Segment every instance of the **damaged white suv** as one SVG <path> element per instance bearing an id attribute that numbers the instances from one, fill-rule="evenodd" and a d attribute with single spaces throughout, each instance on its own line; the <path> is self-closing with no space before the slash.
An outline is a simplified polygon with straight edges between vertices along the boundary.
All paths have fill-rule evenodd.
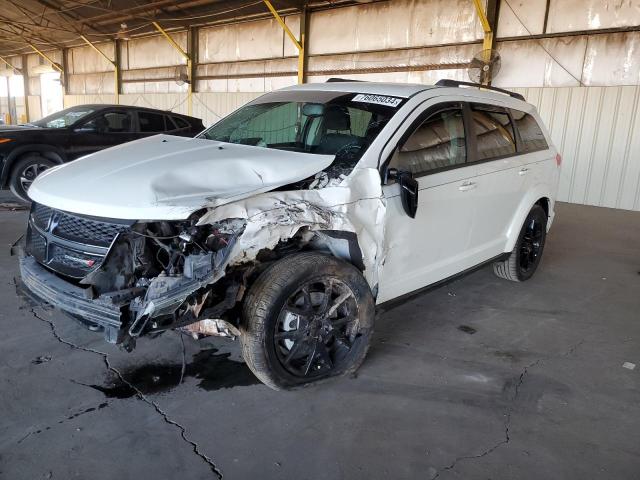
<path id="1" fill-rule="evenodd" d="M 534 108 L 517 94 L 462 87 L 462 82 L 442 81 L 436 86 L 358 82 L 335 82 L 301 85 L 266 94 L 224 118 L 194 139 L 161 135 L 118 146 L 44 172 L 28 190 L 33 201 L 20 268 L 24 286 L 35 297 L 104 332 L 107 341 L 132 349 L 138 337 L 181 327 L 195 335 L 221 335 L 241 338 L 245 360 L 260 380 L 274 388 L 288 388 L 357 369 L 363 360 L 372 334 L 375 306 L 441 281 L 483 263 L 494 262 L 496 275 L 516 281 L 529 279 L 538 266 L 552 219 L 561 161 Z"/>

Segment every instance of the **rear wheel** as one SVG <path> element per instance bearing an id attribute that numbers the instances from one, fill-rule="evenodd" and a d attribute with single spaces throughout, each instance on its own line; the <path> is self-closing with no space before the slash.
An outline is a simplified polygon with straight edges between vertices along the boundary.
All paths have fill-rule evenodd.
<path id="1" fill-rule="evenodd" d="M 329 377 L 354 372 L 365 358 L 373 328 L 374 303 L 370 288 L 361 274 L 355 267 L 332 256 L 315 252 L 308 252 L 285 257 L 261 274 L 249 291 L 244 303 L 241 341 L 245 360 L 253 372 L 262 382 L 275 389 L 288 389 Z"/>
<path id="2" fill-rule="evenodd" d="M 10 189 L 14 195 L 24 202 L 30 202 L 27 192 L 29 188 L 37 176 L 47 169 L 55 165 L 53 161 L 38 155 L 33 154 L 20 159 L 13 168 L 9 182 Z"/>
<path id="3" fill-rule="evenodd" d="M 539 205 L 534 205 L 527 217 L 521 229 L 518 239 L 514 248 L 507 259 L 503 261 L 494 263 L 494 273 L 498 276 L 505 279 L 518 282 L 527 280 L 532 277 L 540 262 L 545 244 L 546 238 L 547 215 L 544 209 Z"/>

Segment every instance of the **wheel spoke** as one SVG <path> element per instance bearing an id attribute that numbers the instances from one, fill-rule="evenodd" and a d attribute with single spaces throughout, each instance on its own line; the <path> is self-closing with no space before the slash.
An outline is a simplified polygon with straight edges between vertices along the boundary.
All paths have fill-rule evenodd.
<path id="1" fill-rule="evenodd" d="M 274 337 L 276 341 L 285 340 L 297 340 L 301 338 L 302 336 L 301 332 L 297 329 L 293 330 L 286 331 L 280 332 L 279 332 L 274 335 Z"/>
<path id="2" fill-rule="evenodd" d="M 333 363 L 330 356 L 328 349 L 324 342 L 321 341 L 317 343 L 317 350 L 318 356 L 324 363 L 326 367 L 330 369 L 333 368 Z"/>
<path id="3" fill-rule="evenodd" d="M 304 343 L 304 339 L 299 341 L 295 342 L 293 346 L 286 356 L 284 361 L 284 365 L 287 366 L 296 358 L 296 354 L 298 354 L 301 348 L 305 342 Z"/>
<path id="4" fill-rule="evenodd" d="M 346 292 L 342 294 L 335 300 L 335 301 L 327 313 L 327 317 L 331 317 L 337 310 L 346 300 L 352 296 L 351 292 Z"/>
<path id="5" fill-rule="evenodd" d="M 328 309 L 331 302 L 333 290 L 333 279 L 329 278 L 327 282 L 324 286 L 325 287 L 324 296 L 322 303 L 318 310 L 322 313 L 327 312 Z"/>
<path id="6" fill-rule="evenodd" d="M 304 376 L 307 376 L 315 358 L 318 346 L 318 340 L 316 339 L 312 350 L 304 366 Z"/>
<path id="7" fill-rule="evenodd" d="M 354 320 L 356 320 L 350 315 L 348 315 L 344 317 L 339 319 L 333 320 L 331 320 L 331 325 L 335 331 L 336 327 L 340 327 L 345 325 Z"/>
<path id="8" fill-rule="evenodd" d="M 352 345 L 351 344 L 344 333 L 336 329 L 335 329 L 330 332 L 330 335 L 334 337 L 335 341 L 342 347 L 347 349 L 348 350 L 350 349 Z"/>

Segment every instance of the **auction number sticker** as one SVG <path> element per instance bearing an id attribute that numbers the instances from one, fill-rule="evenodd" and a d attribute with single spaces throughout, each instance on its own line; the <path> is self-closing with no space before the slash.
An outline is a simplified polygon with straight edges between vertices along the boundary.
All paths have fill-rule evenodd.
<path id="1" fill-rule="evenodd" d="M 358 94 L 351 100 L 354 102 L 360 102 L 376 104 L 389 106 L 393 107 L 397 107 L 402 101 L 402 99 L 397 97 L 385 96 L 369 94 Z"/>

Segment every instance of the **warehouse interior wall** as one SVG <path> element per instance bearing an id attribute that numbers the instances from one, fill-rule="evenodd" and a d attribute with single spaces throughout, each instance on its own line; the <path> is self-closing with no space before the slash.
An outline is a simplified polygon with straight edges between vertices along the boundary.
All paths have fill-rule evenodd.
<path id="1" fill-rule="evenodd" d="M 640 80 L 640 0 L 500 0 L 495 47 L 501 56 L 502 68 L 491 84 L 517 90 L 538 108 L 564 158 L 559 200 L 640 211 L 640 121 L 638 115 Z M 482 50 L 483 31 L 472 0 L 391 0 L 310 12 L 307 22 L 307 82 L 323 82 L 332 76 L 364 80 L 431 84 L 442 78 L 468 80 L 467 63 Z M 196 37 L 196 61 L 192 112 L 208 125 L 265 92 L 297 83 L 297 50 L 275 19 L 271 18 L 200 27 L 190 33 Z M 159 34 L 122 41 L 97 43 L 108 58 L 120 57 L 122 84 L 119 103 L 153 107 L 187 114 L 186 59 Z M 114 65 L 87 45 L 48 52 L 55 61 L 66 66 L 65 107 L 85 103 L 113 103 L 115 99 Z M 39 73 L 44 67 L 41 56 L 30 54 L 9 59 L 19 69 L 26 58 L 28 77 L 27 99 L 31 121 L 43 114 L 36 99 L 42 95 Z M 288 15 L 283 19 L 296 37 L 300 31 L 301 15 Z M 188 32 L 176 31 L 170 33 L 183 50 L 187 50 Z"/>

